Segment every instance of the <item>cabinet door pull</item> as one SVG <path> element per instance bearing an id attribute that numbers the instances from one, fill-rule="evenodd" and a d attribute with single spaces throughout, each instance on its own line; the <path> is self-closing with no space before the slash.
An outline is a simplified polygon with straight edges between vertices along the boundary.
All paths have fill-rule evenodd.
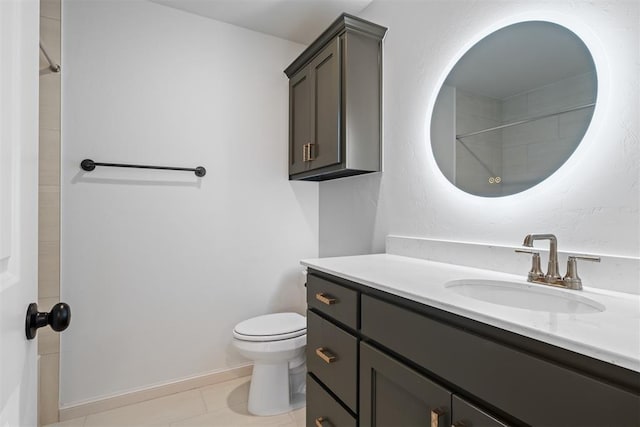
<path id="1" fill-rule="evenodd" d="M 446 410 L 443 408 L 436 408 L 431 411 L 431 427 L 440 427 L 440 421 L 442 417 L 446 414 Z"/>
<path id="2" fill-rule="evenodd" d="M 321 292 L 322 293 L 316 293 L 315 298 L 316 296 L 316 299 L 323 303 L 327 305 L 331 305 L 336 303 L 337 301 L 336 299 L 326 294 Z"/>
<path id="3" fill-rule="evenodd" d="M 315 423 L 316 427 L 333 427 L 333 424 L 330 422 L 328 418 L 323 417 L 319 417 L 315 419 Z"/>
<path id="4" fill-rule="evenodd" d="M 306 162 L 310 161 L 315 160 L 314 153 L 314 148 L 316 144 L 311 143 L 307 143 L 302 146 L 303 150 L 303 162 Z"/>
<path id="5" fill-rule="evenodd" d="M 452 424 L 451 427 L 466 427 L 466 425 L 464 421 L 457 421 Z"/>
<path id="6" fill-rule="evenodd" d="M 307 160 L 310 161 L 316 160 L 315 159 L 315 145 L 317 145 L 313 143 L 309 143 L 308 146 Z"/>
<path id="7" fill-rule="evenodd" d="M 321 358 L 323 360 L 328 364 L 332 363 L 336 361 L 336 356 L 329 351 L 322 347 L 321 347 L 315 350 L 317 356 Z"/>

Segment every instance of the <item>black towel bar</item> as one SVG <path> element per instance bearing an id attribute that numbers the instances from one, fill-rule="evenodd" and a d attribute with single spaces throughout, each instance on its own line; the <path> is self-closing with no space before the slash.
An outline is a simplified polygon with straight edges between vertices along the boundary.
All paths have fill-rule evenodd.
<path id="1" fill-rule="evenodd" d="M 89 159 L 84 159 L 80 165 L 83 170 L 88 171 L 93 171 L 96 166 L 117 167 L 133 168 L 152 169 L 168 170 L 189 171 L 194 172 L 196 176 L 201 177 L 205 176 L 206 172 L 205 168 L 201 166 L 194 168 L 171 167 L 165 166 L 137 165 L 129 164 L 107 163 L 94 162 L 93 160 Z"/>

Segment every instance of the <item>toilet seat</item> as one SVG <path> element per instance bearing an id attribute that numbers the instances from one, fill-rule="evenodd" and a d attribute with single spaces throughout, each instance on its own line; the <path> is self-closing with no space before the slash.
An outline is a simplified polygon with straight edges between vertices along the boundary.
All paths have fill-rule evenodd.
<path id="1" fill-rule="evenodd" d="M 264 342 L 284 340 L 299 337 L 306 334 L 306 318 L 297 313 L 276 313 L 256 317 L 246 320 L 237 324 L 233 330 L 233 334 L 236 339 L 244 341 Z"/>

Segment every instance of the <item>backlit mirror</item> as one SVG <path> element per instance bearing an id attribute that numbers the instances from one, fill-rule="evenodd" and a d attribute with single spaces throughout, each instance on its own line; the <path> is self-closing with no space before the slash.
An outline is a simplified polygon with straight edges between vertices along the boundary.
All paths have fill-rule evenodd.
<path id="1" fill-rule="evenodd" d="M 446 78 L 435 102 L 431 123 L 431 143 L 436 162 L 447 179 L 461 190 L 478 196 L 497 197 L 518 193 L 538 184 L 556 171 L 572 154 L 584 136 L 593 115 L 597 94 L 597 78 L 593 59 L 588 49 L 579 37 L 565 27 L 550 22 L 530 21 L 507 26 L 487 36 L 471 48 L 457 63 Z"/>

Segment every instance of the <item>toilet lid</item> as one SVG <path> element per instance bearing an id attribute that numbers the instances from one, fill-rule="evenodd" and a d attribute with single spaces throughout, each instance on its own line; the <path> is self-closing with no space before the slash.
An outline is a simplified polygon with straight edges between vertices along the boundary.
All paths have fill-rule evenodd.
<path id="1" fill-rule="evenodd" d="M 252 318 L 239 323 L 235 327 L 233 333 L 236 338 L 248 341 L 267 341 L 280 340 L 297 337 L 306 334 L 306 318 L 298 313 L 275 313 Z"/>

